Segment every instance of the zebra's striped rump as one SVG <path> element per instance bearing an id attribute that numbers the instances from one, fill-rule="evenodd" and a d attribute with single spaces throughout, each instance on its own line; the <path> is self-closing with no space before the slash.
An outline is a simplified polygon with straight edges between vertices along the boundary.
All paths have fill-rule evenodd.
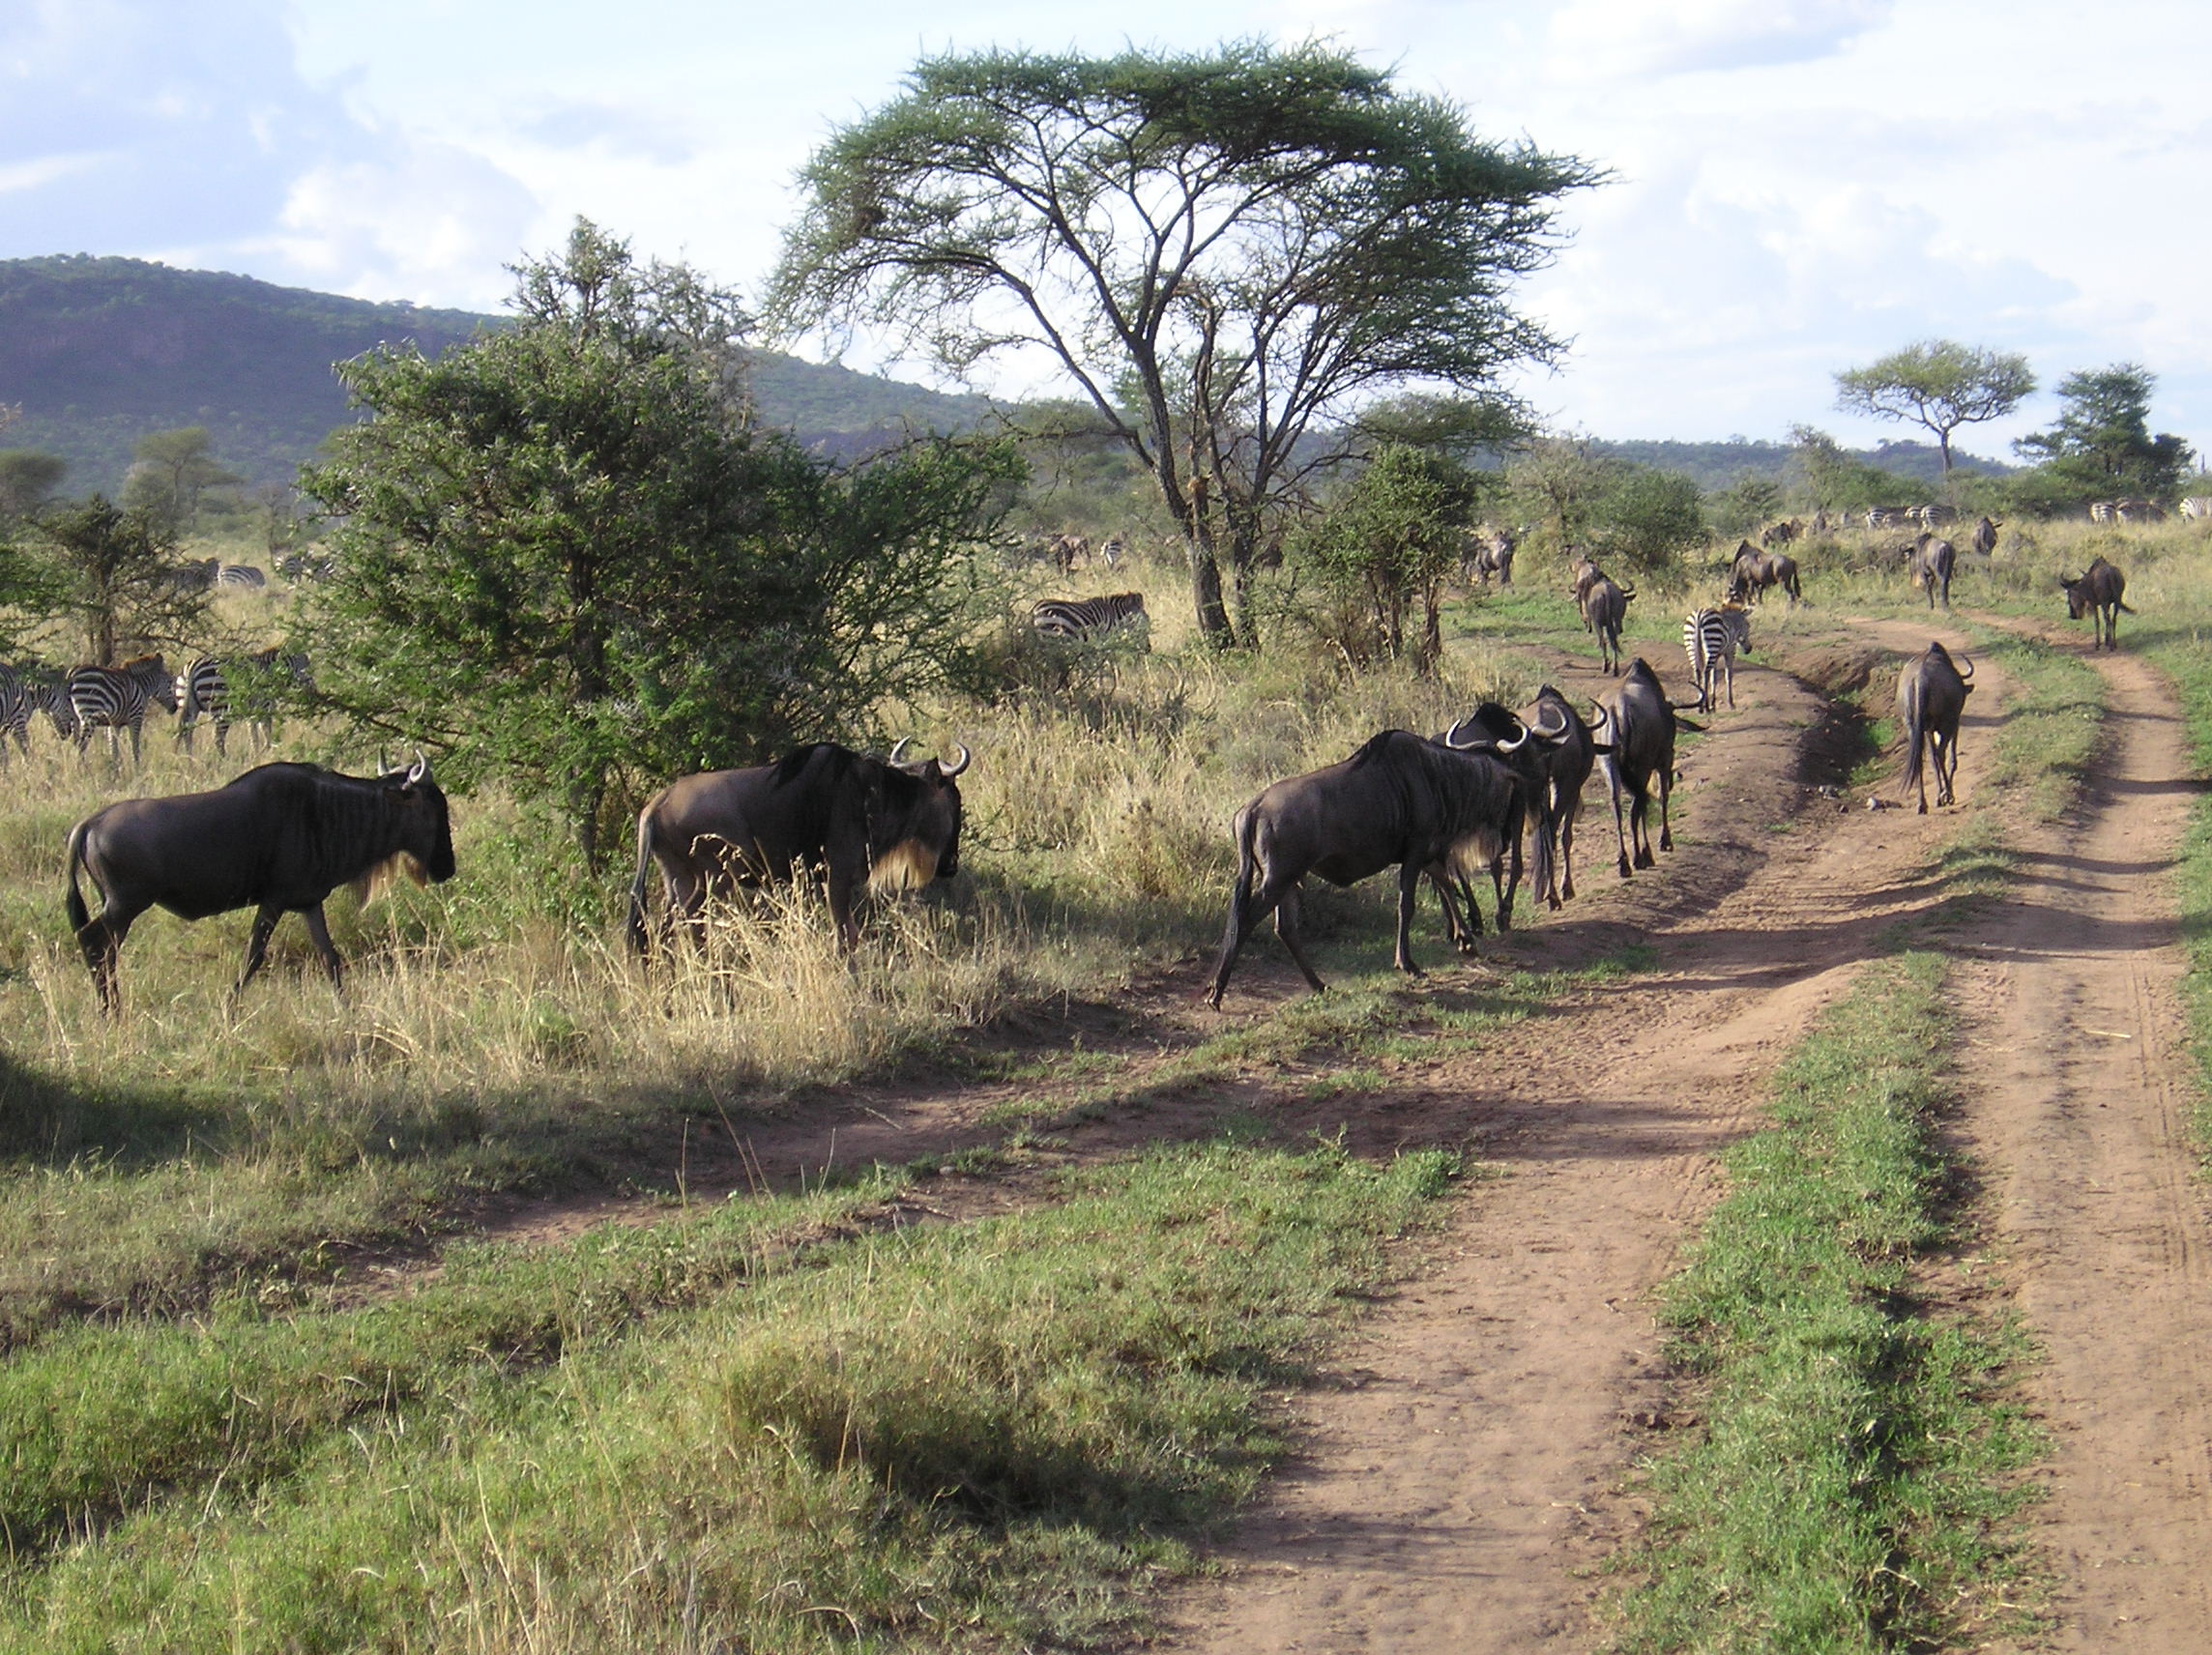
<path id="1" fill-rule="evenodd" d="M 127 727 L 131 733 L 134 765 L 141 758 L 141 729 L 149 706 L 156 704 L 173 713 L 178 708 L 178 687 L 160 653 L 129 660 L 119 667 L 90 665 L 73 668 L 66 682 L 66 693 L 76 722 L 75 742 L 81 754 L 95 727 L 108 730 L 111 761 L 119 758 L 118 732 Z"/>
<path id="2" fill-rule="evenodd" d="M 1750 619 L 1747 611 L 1732 602 L 1724 606 L 1700 608 L 1685 619 L 1683 629 L 1683 647 L 1697 693 L 1699 711 L 1712 711 L 1716 702 L 1716 693 L 1725 678 L 1729 707 L 1733 710 L 1732 674 L 1735 654 L 1750 653 Z"/>

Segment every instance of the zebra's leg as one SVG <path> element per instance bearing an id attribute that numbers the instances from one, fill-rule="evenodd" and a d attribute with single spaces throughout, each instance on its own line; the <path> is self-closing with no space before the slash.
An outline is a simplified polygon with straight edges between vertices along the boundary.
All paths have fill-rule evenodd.
<path id="1" fill-rule="evenodd" d="M 213 717 L 215 736 L 218 758 L 226 757 L 226 742 L 228 720 L 219 714 Z"/>
<path id="2" fill-rule="evenodd" d="M 343 963 L 330 937 L 323 906 L 319 902 L 304 912 L 310 939 L 322 959 L 334 990 L 343 992 Z"/>
<path id="3" fill-rule="evenodd" d="M 284 910 L 265 903 L 257 910 L 249 936 L 244 968 L 231 992 L 233 1002 L 241 995 L 253 977 L 263 967 L 270 938 Z"/>

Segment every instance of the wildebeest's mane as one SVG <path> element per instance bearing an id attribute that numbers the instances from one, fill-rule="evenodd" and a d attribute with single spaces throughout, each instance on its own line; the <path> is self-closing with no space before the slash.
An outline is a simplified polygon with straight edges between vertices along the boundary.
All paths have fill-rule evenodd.
<path id="1" fill-rule="evenodd" d="M 1392 729 L 1380 732 L 1357 749 L 1347 763 L 1350 769 L 1359 769 L 1381 758 L 1388 746 L 1399 737 L 1417 741 L 1421 739 L 1404 731 Z"/>
<path id="2" fill-rule="evenodd" d="M 780 787 L 796 779 L 813 760 L 816 754 L 826 752 L 834 756 L 841 770 L 857 757 L 850 750 L 830 741 L 801 744 L 776 763 L 772 779 L 773 785 Z"/>

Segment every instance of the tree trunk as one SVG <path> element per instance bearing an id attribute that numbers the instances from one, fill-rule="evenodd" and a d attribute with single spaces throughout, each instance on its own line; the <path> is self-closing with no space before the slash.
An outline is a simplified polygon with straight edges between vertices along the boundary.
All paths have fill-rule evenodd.
<path id="1" fill-rule="evenodd" d="M 1206 506 L 1206 480 L 1203 474 L 1193 475 L 1188 501 L 1179 500 L 1169 488 L 1169 504 L 1182 519 L 1190 562 L 1197 620 L 1204 643 L 1214 649 L 1234 648 L 1237 640 L 1224 604 L 1221 577 Z"/>

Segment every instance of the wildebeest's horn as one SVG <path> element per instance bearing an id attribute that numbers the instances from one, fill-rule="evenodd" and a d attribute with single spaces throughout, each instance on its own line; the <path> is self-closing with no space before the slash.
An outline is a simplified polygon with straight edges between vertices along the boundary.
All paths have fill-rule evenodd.
<path id="1" fill-rule="evenodd" d="M 1500 740 L 1494 741 L 1494 750 L 1501 755 L 1517 751 L 1528 742 L 1530 737 L 1529 727 L 1516 719 L 1521 731 L 1518 738 L 1509 742 Z"/>
<path id="2" fill-rule="evenodd" d="M 941 766 L 941 774 L 947 779 L 953 778 L 963 773 L 970 764 L 972 755 L 965 745 L 956 741 L 955 746 L 959 755 L 956 761 L 948 766 Z"/>
<path id="3" fill-rule="evenodd" d="M 1974 673 L 1974 665 L 1963 651 L 1956 658 L 1955 664 L 1961 669 L 1961 676 L 1963 681 L 1970 681 Z"/>
<path id="4" fill-rule="evenodd" d="M 894 744 L 888 757 L 887 764 L 897 765 L 900 761 L 900 755 L 911 739 L 906 737 L 901 737 Z"/>
<path id="5" fill-rule="evenodd" d="M 1444 745 L 1455 750 L 1470 750 L 1481 743 L 1477 740 L 1463 741 L 1459 739 L 1463 726 L 1470 720 L 1462 719 L 1454 722 L 1444 734 Z"/>
<path id="6" fill-rule="evenodd" d="M 415 760 L 408 771 L 406 779 L 409 786 L 427 781 L 430 776 L 430 763 L 419 747 L 415 751 Z"/>
<path id="7" fill-rule="evenodd" d="M 1564 710 L 1550 702 L 1541 703 L 1541 717 L 1543 721 L 1530 727 L 1537 736 L 1547 740 L 1553 740 L 1565 734 L 1569 728 Z"/>

